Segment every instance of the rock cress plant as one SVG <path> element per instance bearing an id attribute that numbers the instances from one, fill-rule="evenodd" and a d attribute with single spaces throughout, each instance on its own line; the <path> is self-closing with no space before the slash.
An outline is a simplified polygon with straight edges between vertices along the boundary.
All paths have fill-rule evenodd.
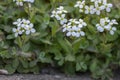
<path id="1" fill-rule="evenodd" d="M 70 36 L 75 37 L 85 36 L 85 32 L 83 31 L 82 30 L 83 27 L 87 26 L 87 23 L 82 20 L 84 19 L 75 20 L 77 19 L 71 19 L 67 20 L 65 16 L 67 12 L 66 9 L 65 11 L 63 6 L 60 6 L 60 7 L 53 11 L 52 10 L 52 14 L 51 17 L 55 17 L 59 22 L 60 20 L 60 24 L 62 25 L 63 32 L 66 32 L 66 36 Z M 111 3 L 107 3 L 107 0 L 93 0 L 89 1 L 94 5 L 87 5 L 85 0 L 81 1 L 77 1 L 75 5 L 73 6 L 76 8 L 78 7 L 79 8 L 79 12 L 81 13 L 90 14 L 95 14 L 100 15 L 103 10 L 107 10 L 105 11 L 110 12 L 111 10 L 112 5 Z M 109 32 L 112 36 L 117 29 L 115 28 L 117 27 L 113 27 L 114 24 L 118 24 L 115 19 L 113 20 L 109 20 L 109 18 L 105 17 L 106 18 L 101 18 L 100 20 L 100 24 L 96 24 L 97 30 L 97 31 L 102 32 L 106 31 L 105 30 L 109 31 Z"/>

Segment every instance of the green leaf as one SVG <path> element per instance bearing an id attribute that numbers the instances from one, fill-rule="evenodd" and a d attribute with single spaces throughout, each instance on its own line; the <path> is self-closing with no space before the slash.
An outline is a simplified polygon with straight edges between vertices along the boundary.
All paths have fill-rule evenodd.
<path id="1" fill-rule="evenodd" d="M 30 43 L 28 43 L 24 44 L 24 46 L 22 47 L 22 51 L 26 52 L 29 51 L 30 47 L 31 47 Z"/>
<path id="2" fill-rule="evenodd" d="M 89 47 L 89 43 L 88 40 L 87 40 L 83 38 L 82 38 L 80 42 L 81 43 L 80 46 L 81 49 L 85 49 L 85 48 Z"/>
<path id="3" fill-rule="evenodd" d="M 13 60 L 12 65 L 13 69 L 14 67 L 16 70 L 19 65 L 19 60 L 17 58 Z"/>
<path id="4" fill-rule="evenodd" d="M 38 59 L 43 63 L 51 63 L 52 62 L 51 57 L 52 56 L 47 56 L 45 52 L 41 52 L 39 55 Z"/>
<path id="5" fill-rule="evenodd" d="M 5 67 L 5 69 L 10 73 L 8 74 L 12 74 L 17 70 L 11 66 L 13 65 L 7 64 Z"/>
<path id="6" fill-rule="evenodd" d="M 72 45 L 73 47 L 74 54 L 75 53 L 77 53 L 80 48 L 81 41 L 80 37 L 79 39 L 75 40 Z"/>
<path id="7" fill-rule="evenodd" d="M 75 61 L 75 55 L 71 54 L 67 54 L 65 58 L 66 61 L 72 61 L 70 62 Z"/>
<path id="8" fill-rule="evenodd" d="M 63 48 L 66 53 L 71 53 L 72 48 L 71 50 L 70 47 L 68 45 L 67 43 L 66 45 L 66 41 L 61 39 L 59 40 L 58 41 L 59 45 Z"/>
<path id="9" fill-rule="evenodd" d="M 46 44 L 52 45 L 52 43 L 48 40 L 44 39 L 40 39 L 40 41 Z"/>
<path id="10" fill-rule="evenodd" d="M 44 22 L 45 24 L 49 24 L 50 18 L 49 14 L 45 14 L 44 18 Z"/>
<path id="11" fill-rule="evenodd" d="M 95 72 L 97 70 L 98 66 L 97 61 L 98 63 L 97 59 L 94 59 L 92 62 L 92 64 L 90 64 L 90 70 L 91 72 Z"/>
<path id="12" fill-rule="evenodd" d="M 30 67 L 29 66 L 29 64 L 27 60 L 21 58 L 20 61 L 21 62 L 23 67 L 26 68 Z"/>
<path id="13" fill-rule="evenodd" d="M 33 67 L 37 65 L 38 60 L 33 60 L 35 61 L 31 61 L 29 64 L 30 67 Z"/>
<path id="14" fill-rule="evenodd" d="M 75 73 L 75 68 L 74 64 L 70 62 L 66 62 L 64 68 L 65 73 L 67 74 L 74 75 Z"/>
<path id="15" fill-rule="evenodd" d="M 15 38 L 14 34 L 10 34 L 12 35 L 9 35 L 5 38 L 8 39 L 14 39 Z"/>

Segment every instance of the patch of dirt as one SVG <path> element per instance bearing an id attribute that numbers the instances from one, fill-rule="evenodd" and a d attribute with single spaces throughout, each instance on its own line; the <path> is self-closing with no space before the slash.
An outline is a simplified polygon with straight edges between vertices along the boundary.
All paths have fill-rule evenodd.
<path id="1" fill-rule="evenodd" d="M 25 74 L 17 74 L 13 75 L 0 75 L 0 80 L 91 80 L 89 76 L 75 76 L 69 77 L 62 75 L 49 75 L 45 74 L 39 75 Z"/>
<path id="2" fill-rule="evenodd" d="M 89 73 L 79 73 L 76 75 L 72 76 L 68 76 L 64 74 L 58 72 L 54 72 L 52 69 L 48 70 L 44 69 L 46 70 L 43 69 L 43 73 L 42 71 L 41 74 L 36 75 L 30 74 L 20 74 L 6 75 L 0 75 L 0 80 L 94 80 L 92 79 L 91 78 Z M 110 79 L 113 80 L 120 80 L 120 69 L 119 69 L 114 72 L 115 74 L 114 79 Z"/>
<path id="3" fill-rule="evenodd" d="M 89 75 L 85 74 L 84 75 L 70 76 L 66 76 L 62 74 L 57 75 L 59 74 L 54 75 L 44 74 L 35 75 L 31 74 L 15 74 L 13 75 L 0 75 L 0 80 L 94 80 L 92 79 L 91 79 Z M 119 74 L 113 79 L 110 80 L 120 80 L 120 75 L 119 77 L 120 74 Z"/>

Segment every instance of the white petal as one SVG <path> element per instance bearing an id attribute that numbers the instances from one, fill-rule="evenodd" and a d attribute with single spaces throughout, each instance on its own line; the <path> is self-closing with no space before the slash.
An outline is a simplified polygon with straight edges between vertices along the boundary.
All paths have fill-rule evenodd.
<path id="1" fill-rule="evenodd" d="M 29 26 L 32 28 L 34 25 L 31 23 Z"/>
<path id="2" fill-rule="evenodd" d="M 85 36 L 85 33 L 82 31 L 80 31 L 80 35 L 83 36 Z"/>
<path id="3" fill-rule="evenodd" d="M 77 32 L 76 35 L 76 37 L 80 37 L 80 33 Z"/>
<path id="4" fill-rule="evenodd" d="M 76 33 L 74 32 L 72 32 L 72 36 L 76 36 Z"/>
<path id="5" fill-rule="evenodd" d="M 106 7 L 106 11 L 109 12 L 112 10 L 108 7 L 107 9 Z"/>
<path id="6" fill-rule="evenodd" d="M 67 36 L 71 36 L 71 32 L 67 32 L 66 35 Z"/>
<path id="7" fill-rule="evenodd" d="M 62 31 L 64 32 L 68 29 L 65 28 L 64 27 Z"/>
<path id="8" fill-rule="evenodd" d="M 21 31 L 17 32 L 21 35 L 23 32 Z"/>
<path id="9" fill-rule="evenodd" d="M 89 14 L 89 11 L 87 10 L 85 10 L 85 14 Z"/>
<path id="10" fill-rule="evenodd" d="M 104 32 L 104 27 L 103 29 L 100 25 L 98 28 L 97 26 L 97 30 L 100 32 Z"/>
<path id="11" fill-rule="evenodd" d="M 36 30 L 32 28 L 31 31 L 33 33 L 37 32 L 36 31 Z"/>
<path id="12" fill-rule="evenodd" d="M 81 28 L 84 26 L 81 24 L 79 24 L 78 27 Z"/>
<path id="13" fill-rule="evenodd" d="M 16 28 L 13 28 L 12 31 L 15 32 L 16 32 Z"/>
<path id="14" fill-rule="evenodd" d="M 26 32 L 26 35 L 29 35 L 30 33 L 30 31 L 28 29 Z"/>
<path id="15" fill-rule="evenodd" d="M 100 15 L 100 11 L 96 11 L 96 14 L 99 15 Z"/>
<path id="16" fill-rule="evenodd" d="M 112 27 L 112 30 L 115 31 L 117 30 L 116 27 Z"/>
<path id="17" fill-rule="evenodd" d="M 110 33 L 112 35 L 114 35 L 114 31 L 111 30 Z"/>
<path id="18" fill-rule="evenodd" d="M 18 33 L 15 33 L 15 37 L 19 36 L 18 35 Z"/>
<path id="19" fill-rule="evenodd" d="M 112 4 L 108 4 L 109 7 L 113 7 L 113 5 Z"/>

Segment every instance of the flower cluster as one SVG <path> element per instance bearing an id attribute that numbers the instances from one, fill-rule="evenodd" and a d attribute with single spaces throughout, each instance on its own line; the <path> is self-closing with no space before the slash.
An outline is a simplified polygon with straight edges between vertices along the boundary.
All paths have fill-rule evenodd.
<path id="1" fill-rule="evenodd" d="M 19 18 L 19 20 L 18 18 L 16 22 L 12 22 L 14 23 L 12 24 L 17 26 L 17 28 L 14 28 L 12 29 L 15 34 L 15 37 L 18 37 L 16 36 L 24 34 L 29 35 L 31 33 L 35 33 L 37 31 L 33 28 L 33 24 L 28 20 Z"/>
<path id="2" fill-rule="evenodd" d="M 78 7 L 79 8 L 79 12 L 83 12 L 83 9 L 85 5 L 85 1 L 77 1 L 77 2 L 74 7 Z"/>
<path id="3" fill-rule="evenodd" d="M 79 1 L 78 0 L 74 7 L 79 7 L 80 10 L 78 11 L 83 12 L 86 14 L 95 14 L 100 15 L 101 13 L 101 11 L 106 10 L 108 12 L 112 11 L 111 10 L 112 5 L 113 6 L 111 3 L 107 3 L 107 0 L 90 0 L 90 2 L 94 4 L 90 5 L 85 5 L 85 0 L 81 1 L 83 2 Z"/>
<path id="4" fill-rule="evenodd" d="M 117 30 L 116 27 L 112 26 L 115 24 L 118 24 L 116 20 L 115 19 L 111 20 L 107 17 L 103 18 L 102 19 L 101 17 L 100 22 L 99 24 L 96 24 L 97 30 L 100 32 L 109 31 L 111 35 L 114 35 L 114 32 Z"/>
<path id="5" fill-rule="evenodd" d="M 59 22 L 60 20 L 60 24 L 62 25 L 63 32 L 66 32 L 66 36 L 70 36 L 75 37 L 85 36 L 85 32 L 81 29 L 86 26 L 87 26 L 86 22 L 83 21 L 83 19 L 78 19 L 80 20 L 75 19 L 71 19 L 69 20 L 68 18 L 68 20 L 65 18 L 67 11 L 63 9 L 65 8 L 62 6 L 61 6 L 56 9 L 57 10 L 52 11 L 52 13 L 51 17 L 55 17 Z M 95 14 L 100 15 L 102 10 L 106 10 L 108 12 L 112 11 L 111 10 L 112 5 L 111 3 L 107 3 L 107 0 L 90 0 L 91 4 L 90 2 L 91 5 L 86 5 L 86 4 L 85 0 L 81 0 L 83 1 L 77 1 L 75 5 L 74 6 L 74 7 L 78 7 L 79 8 L 79 12 L 82 12 L 86 14 Z M 105 18 L 100 19 L 100 23 L 98 24 L 96 24 L 97 30 L 100 32 L 109 31 L 109 32 L 112 36 L 117 29 L 115 28 L 117 27 L 112 26 L 115 24 L 118 24 L 116 20 L 115 19 L 111 20 L 109 18 L 105 17 Z"/>
<path id="6" fill-rule="evenodd" d="M 61 6 L 56 9 L 57 10 L 52 11 L 52 13 L 51 17 L 55 17 L 58 21 L 60 21 L 61 26 L 62 25 L 67 22 L 67 19 L 65 18 L 67 11 L 63 9 L 65 8 L 62 6 Z"/>
<path id="7" fill-rule="evenodd" d="M 12 0 L 17 3 L 16 4 L 19 6 L 23 6 L 24 1 L 25 2 L 32 3 L 35 1 L 33 0 Z"/>
<path id="8" fill-rule="evenodd" d="M 63 32 L 66 32 L 66 36 L 70 36 L 75 37 L 85 36 L 85 32 L 83 31 L 82 30 L 83 27 L 88 25 L 81 19 L 77 20 L 78 19 L 73 19 L 67 20 L 65 17 L 65 16 L 67 12 L 66 9 L 65 11 L 63 6 L 61 6 L 56 9 L 57 10 L 52 11 L 52 13 L 51 17 L 55 17 L 59 22 L 60 20 L 60 24 L 62 25 Z"/>
<path id="9" fill-rule="evenodd" d="M 70 19 L 67 24 L 64 24 L 63 27 L 63 32 L 67 32 L 66 33 L 67 36 L 71 36 L 76 37 L 85 36 L 85 32 L 83 31 L 82 30 L 83 26 L 84 27 L 88 25 L 81 19 L 78 20 L 74 19 Z"/>

